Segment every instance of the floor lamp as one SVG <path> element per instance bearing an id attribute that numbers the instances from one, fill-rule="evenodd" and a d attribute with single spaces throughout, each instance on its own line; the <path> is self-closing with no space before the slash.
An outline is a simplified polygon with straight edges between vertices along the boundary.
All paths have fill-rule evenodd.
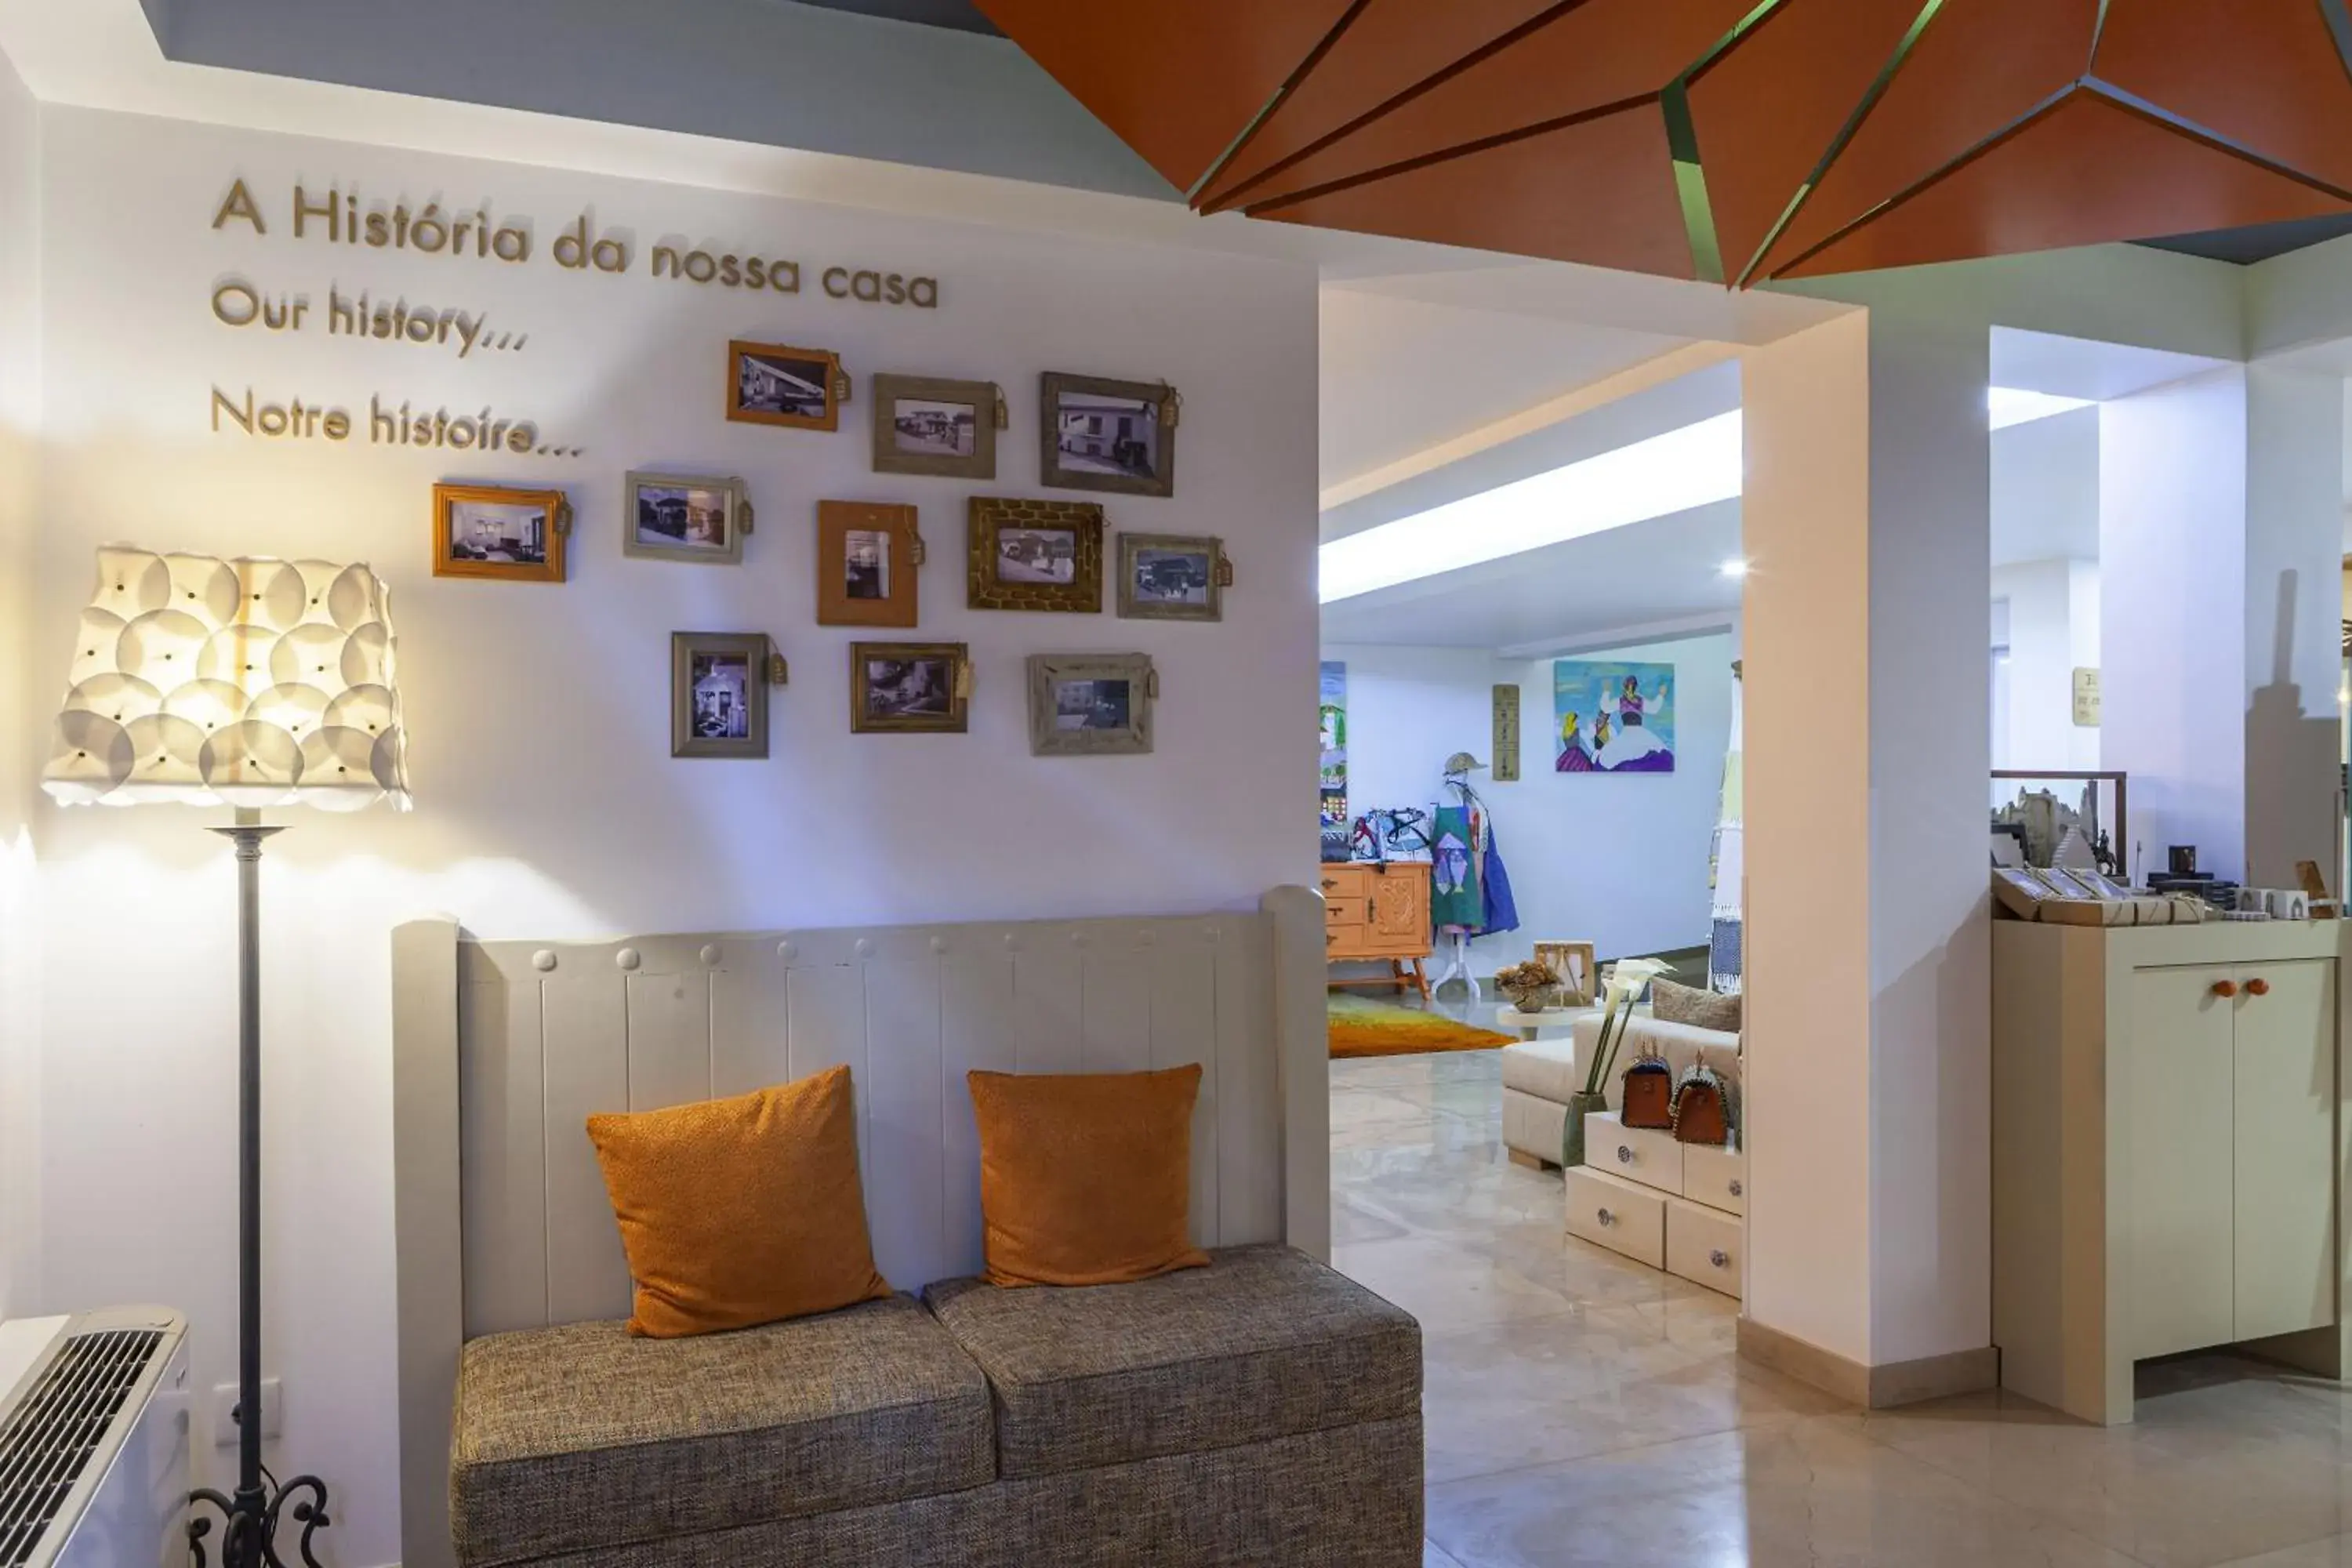
<path id="1" fill-rule="evenodd" d="M 80 621 L 45 789 L 62 804 L 192 804 L 233 809 L 233 826 L 211 829 L 233 840 L 238 870 L 239 1091 L 239 1467 L 233 1494 L 205 1488 L 191 1495 L 188 1536 L 199 1568 L 218 1513 L 218 1551 L 225 1568 L 287 1568 L 276 1538 L 282 1523 L 300 1531 L 289 1550 L 313 1568 L 312 1534 L 330 1524 L 325 1483 L 306 1474 L 279 1482 L 262 1464 L 260 1114 L 258 871 L 265 840 L 283 829 L 261 823 L 263 809 L 298 804 L 352 811 L 383 800 L 403 810 L 409 801 L 386 588 L 366 565 L 155 553 L 111 546 L 99 551 L 97 589 Z"/>

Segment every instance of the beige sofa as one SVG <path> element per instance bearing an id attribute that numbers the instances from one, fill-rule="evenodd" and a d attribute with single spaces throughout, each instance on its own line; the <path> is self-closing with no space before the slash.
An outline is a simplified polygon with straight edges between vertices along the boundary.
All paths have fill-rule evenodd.
<path id="1" fill-rule="evenodd" d="M 1423 1548 L 1421 1332 L 1412 1317 L 1291 1247 L 1272 1244 L 1213 1250 L 1212 1266 L 1116 1287 L 1002 1289 L 971 1279 L 766 1328 L 681 1340 L 637 1340 L 609 1321 L 495 1334 L 465 1344 L 457 1393 L 450 1489 L 457 1559 L 463 1568 L 814 1568 L 819 1565 L 1276 1564 L 1416 1568 Z"/>
<path id="2" fill-rule="evenodd" d="M 1568 1102 L 1585 1082 L 1583 1067 L 1597 1046 L 1602 1016 L 1597 1010 L 1577 1019 L 1569 1037 L 1523 1041 L 1502 1049 L 1502 1126 L 1504 1145 L 1518 1163 L 1556 1168 L 1560 1164 Z M 1696 1062 L 1703 1052 L 1709 1065 L 1737 1085 L 1739 1078 L 1739 1035 L 1655 1019 L 1642 1007 L 1627 1021 L 1624 1043 L 1601 1088 L 1612 1110 L 1622 1103 L 1622 1073 L 1646 1047 L 1664 1056 L 1676 1075 Z"/>

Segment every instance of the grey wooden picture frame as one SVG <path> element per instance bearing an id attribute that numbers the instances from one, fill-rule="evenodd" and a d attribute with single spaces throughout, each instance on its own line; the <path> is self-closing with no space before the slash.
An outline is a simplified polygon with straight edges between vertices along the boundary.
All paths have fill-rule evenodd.
<path id="1" fill-rule="evenodd" d="M 1123 618 L 1210 622 L 1221 622 L 1224 559 L 1221 537 L 1120 531 L 1117 536 L 1117 615 Z M 1148 552 L 1204 557 L 1201 584 L 1185 584 L 1188 595 L 1195 585 L 1205 589 L 1205 602 L 1169 601 L 1160 586 L 1146 592 L 1139 575 L 1148 564 L 1164 572 L 1164 562 L 1146 563 L 1143 558 Z"/>
<path id="2" fill-rule="evenodd" d="M 1166 498 L 1173 495 L 1177 427 L 1172 416 L 1181 401 L 1173 387 L 1165 383 L 1135 382 L 1048 371 L 1042 376 L 1040 413 L 1041 483 L 1048 487 Z M 1066 451 L 1062 434 L 1065 400 L 1082 401 L 1089 396 L 1149 404 L 1152 429 L 1148 437 L 1140 429 L 1123 441 L 1112 428 L 1088 437 L 1102 449 L 1083 454 Z M 1119 455 L 1139 449 L 1148 456 L 1149 463 L 1139 468 L 1132 458 Z M 1100 470 L 1073 466 L 1072 458 L 1109 465 Z"/>
<path id="3" fill-rule="evenodd" d="M 870 377 L 869 394 L 872 405 L 872 468 L 877 472 L 993 480 L 996 475 L 996 417 L 1003 393 L 994 382 L 948 379 L 878 373 Z M 972 410 L 972 452 L 969 455 L 901 450 L 897 405 L 903 399 L 970 405 Z"/>
<path id="4" fill-rule="evenodd" d="M 1062 756 L 1149 754 L 1154 750 L 1152 707 L 1158 694 L 1156 672 L 1150 654 L 1037 654 L 1027 658 L 1028 700 L 1033 756 Z M 1118 722 L 1097 728 L 1096 716 L 1085 719 L 1077 728 L 1063 727 L 1060 701 L 1067 686 L 1076 683 L 1126 682 L 1125 709 Z"/>
<path id="5" fill-rule="evenodd" d="M 772 644 L 765 633 L 714 633 L 679 632 L 672 636 L 671 713 L 671 755 L 676 758 L 764 759 L 770 755 L 769 668 Z M 709 737 L 696 734 L 694 660 L 699 656 L 741 657 L 747 665 L 744 705 L 748 714 L 747 733 L 741 737 Z"/>
<path id="6" fill-rule="evenodd" d="M 628 557 L 723 565 L 739 564 L 742 560 L 744 537 L 755 525 L 745 482 L 740 479 L 631 470 L 625 477 L 622 505 L 622 551 Z M 683 532 L 675 545 L 646 539 L 639 494 L 646 488 L 698 489 L 717 492 L 724 498 L 723 543 L 711 547 L 685 543 Z"/>

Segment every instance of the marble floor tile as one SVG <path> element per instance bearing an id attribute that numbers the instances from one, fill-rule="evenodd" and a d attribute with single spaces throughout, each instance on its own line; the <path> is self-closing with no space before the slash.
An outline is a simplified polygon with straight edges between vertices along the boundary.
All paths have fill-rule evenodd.
<path id="1" fill-rule="evenodd" d="M 2220 1568 L 2352 1568 L 2352 1534 L 2340 1534 L 2325 1539 L 2237 1560 Z M 1429 1561 L 1424 1546 L 1424 1568 Z"/>
<path id="2" fill-rule="evenodd" d="M 1334 1245 L 1333 1267 L 1414 1315 L 1427 1334 L 1452 1329 L 1550 1317 L 1575 1310 L 1576 1303 L 1558 1290 L 1535 1282 L 1487 1255 L 1439 1237 L 1411 1235 L 1394 1240 Z"/>
<path id="3" fill-rule="evenodd" d="M 1567 1563 L 1616 1568 L 1751 1568 L 1829 1564 L 1864 1568 L 2131 1568 L 2131 1560 L 2028 1510 L 2006 1507 L 1951 1476 L 1860 1435 L 1848 1417 L 1822 1416 L 1752 1427 L 1430 1487 L 1428 1536 L 1468 1568 L 1551 1568 Z"/>

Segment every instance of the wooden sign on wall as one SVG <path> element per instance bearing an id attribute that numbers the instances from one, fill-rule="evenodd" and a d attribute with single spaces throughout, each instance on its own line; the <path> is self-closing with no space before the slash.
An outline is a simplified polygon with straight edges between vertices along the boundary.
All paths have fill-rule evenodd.
<path id="1" fill-rule="evenodd" d="M 1516 684 L 1497 684 L 1492 688 L 1492 778 L 1497 782 L 1517 782 L 1520 777 L 1520 689 Z"/>

